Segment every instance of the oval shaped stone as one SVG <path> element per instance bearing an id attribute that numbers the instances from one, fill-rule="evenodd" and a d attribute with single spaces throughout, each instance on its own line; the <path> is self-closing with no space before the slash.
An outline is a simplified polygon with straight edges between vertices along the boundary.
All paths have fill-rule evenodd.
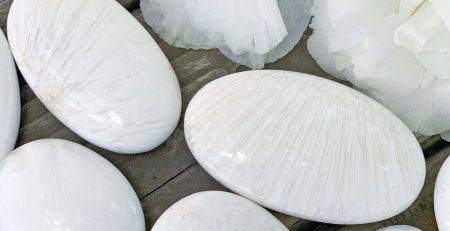
<path id="1" fill-rule="evenodd" d="M 18 133 L 20 121 L 20 97 L 18 81 L 15 64 L 6 38 L 2 31 L 0 29 L 0 108 L 2 109 L 2 113 L 0 113 L 0 160 L 14 148 Z"/>
<path id="2" fill-rule="evenodd" d="M 425 175 L 425 162 L 421 148 L 414 136 L 401 121 L 383 106 L 357 91 L 335 82 L 304 74 L 282 71 L 251 71 L 231 75 L 217 80 L 202 88 L 189 104 L 185 117 L 185 136 L 190 149 L 203 168 L 226 187 L 268 208 L 294 216 L 311 220 L 339 224 L 358 224 L 382 220 L 402 212 L 416 199 L 424 183 Z"/>
<path id="3" fill-rule="evenodd" d="M 113 165 L 96 153 L 78 144 L 63 140 L 49 139 L 35 141 L 22 146 L 10 153 L 0 165 L 0 215 L 1 219 L 0 230 L 32 230 L 37 231 L 60 230 L 116 230 L 145 231 L 145 226 L 144 218 L 139 199 L 131 186 L 126 179 Z"/>
<path id="4" fill-rule="evenodd" d="M 12 5 L 8 20 L 8 34 L 13 54 L 19 67 L 27 82 L 38 97 L 55 116 L 77 134 L 100 147 L 120 153 L 136 153 L 148 151 L 156 147 L 168 138 L 177 125 L 181 109 L 181 94 L 175 74 L 170 64 L 156 43 L 140 24 L 121 6 L 115 0 L 80 0 L 74 1 L 52 0 L 15 0 Z"/>
<path id="5" fill-rule="evenodd" d="M 450 231 L 450 158 L 448 158 L 444 163 L 439 171 L 435 186 L 434 197 L 434 205 L 435 215 L 437 223 L 439 230 L 444 231 Z"/>
<path id="6" fill-rule="evenodd" d="M 248 231 L 252 230 L 265 231 L 287 231 L 288 229 L 270 213 L 258 205 L 242 197 L 231 193 L 216 191 L 209 191 L 193 194 L 177 202 L 164 212 L 154 225 L 151 231 L 174 231 L 185 230 L 208 231 L 227 231 L 231 230 L 236 231 Z"/>
<path id="7" fill-rule="evenodd" d="M 419 229 L 411 226 L 405 225 L 393 225 L 395 226 L 384 227 L 386 228 L 379 229 L 376 231 L 423 231 Z"/>

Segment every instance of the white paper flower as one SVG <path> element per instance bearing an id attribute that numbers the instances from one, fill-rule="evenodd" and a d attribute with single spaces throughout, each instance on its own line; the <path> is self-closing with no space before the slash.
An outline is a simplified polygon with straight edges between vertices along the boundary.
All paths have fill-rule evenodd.
<path id="1" fill-rule="evenodd" d="M 298 42 L 310 21 L 312 0 L 231 0 L 141 0 L 141 8 L 146 21 L 165 41 L 174 46 L 186 48 L 202 49 L 219 48 L 222 53 L 233 61 L 243 64 L 255 69 L 263 68 L 264 64 L 273 62 L 287 54 Z"/>
<path id="2" fill-rule="evenodd" d="M 409 126 L 412 131 L 427 135 L 442 134 L 445 139 L 450 138 L 447 134 L 450 128 L 450 1 L 444 0 L 342 0 L 338 1 L 320 0 L 315 0 L 312 10 L 313 18 L 311 26 L 315 31 L 308 41 L 308 49 L 323 69 L 337 77 L 351 81 L 357 88 L 374 98 L 386 106 L 396 114 Z"/>

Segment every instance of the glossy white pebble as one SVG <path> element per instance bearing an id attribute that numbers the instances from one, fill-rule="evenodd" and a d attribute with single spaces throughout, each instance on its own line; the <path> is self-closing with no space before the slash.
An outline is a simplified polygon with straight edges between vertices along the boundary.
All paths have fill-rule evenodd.
<path id="1" fill-rule="evenodd" d="M 440 170 L 436 181 L 434 195 L 434 205 L 435 215 L 437 223 L 439 230 L 444 231 L 450 231 L 450 158 L 447 158 Z"/>
<path id="2" fill-rule="evenodd" d="M 131 186 L 126 179 L 113 165 L 96 153 L 78 144 L 63 140 L 50 139 L 35 141 L 20 147 L 8 155 L 0 165 L 0 230 L 38 231 L 74 230 L 81 231 L 102 230 L 115 231 L 141 231 L 145 230 L 144 216 L 139 199 Z"/>
<path id="3" fill-rule="evenodd" d="M 100 147 L 120 153 L 139 153 L 153 149 L 166 140 L 177 126 L 181 109 L 181 94 L 175 74 L 170 64 L 156 43 L 139 22 L 114 0 L 78 0 L 74 1 L 54 0 L 15 0 L 12 5 L 8 20 L 8 33 L 13 54 L 24 77 L 37 96 L 56 117 L 77 134 Z"/>
<path id="4" fill-rule="evenodd" d="M 0 115 L 0 160 L 14 148 L 18 133 L 20 121 L 20 98 L 17 74 L 15 65 L 6 37 L 0 29 L 0 107 L 3 111 Z"/>
<path id="5" fill-rule="evenodd" d="M 258 205 L 242 197 L 231 193 L 216 191 L 209 191 L 193 194 L 179 201 L 169 208 L 158 220 L 151 231 L 178 231 L 182 230 L 191 231 L 247 231 L 287 231 L 288 229 L 270 213 Z"/>
<path id="6" fill-rule="evenodd" d="M 391 226 L 387 227 L 377 230 L 378 231 L 422 231 L 419 229 L 411 226 L 405 225 L 393 225 L 395 226 Z"/>
<path id="7" fill-rule="evenodd" d="M 374 222 L 394 216 L 409 207 L 421 190 L 425 177 L 425 161 L 421 148 L 413 134 L 397 117 L 378 103 L 357 91 L 335 82 L 304 74 L 284 71 L 251 71 L 230 75 L 212 82 L 199 91 L 190 103 L 185 116 L 185 134 L 188 145 L 197 160 L 213 177 L 232 190 L 266 207 L 294 216 L 316 221 L 341 224 L 353 224 Z"/>

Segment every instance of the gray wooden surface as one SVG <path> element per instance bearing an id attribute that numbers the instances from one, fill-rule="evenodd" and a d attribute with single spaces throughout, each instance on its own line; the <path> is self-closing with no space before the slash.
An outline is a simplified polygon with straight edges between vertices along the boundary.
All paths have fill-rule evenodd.
<path id="1" fill-rule="evenodd" d="M 63 125 L 42 105 L 22 78 L 20 76 L 22 108 L 21 126 L 17 146 L 21 145 L 34 140 L 45 138 L 60 138 L 74 141 L 94 150 L 109 160 L 124 173 L 136 191 L 140 199 L 144 210 L 147 228 L 149 230 L 160 215 L 175 202 L 193 193 L 208 190 L 226 190 L 223 186 L 210 177 L 196 162 L 185 143 L 181 118 L 177 128 L 170 138 L 157 149 L 147 153 L 136 155 L 119 155 L 99 148 L 87 142 L 72 132 Z M 357 226 L 338 226 L 308 221 L 288 216 L 276 212 L 272 213 L 292 230 L 375 230 L 382 227 L 395 224 L 409 224 L 425 230 L 437 230 L 434 217 L 433 204 L 433 192 L 436 176 L 441 165 L 450 153 L 450 145 L 442 140 L 437 136 L 432 137 L 418 137 L 427 158 L 427 178 L 426 183 L 419 198 L 408 210 L 393 218 L 375 223 Z M 139 0 L 117 0 L 141 22 L 157 42 L 170 61 L 177 74 L 182 91 L 183 101 L 183 113 L 192 96 L 203 86 L 209 82 L 231 73 L 247 70 L 244 66 L 239 65 L 228 60 L 216 50 L 192 50 L 178 49 L 170 46 L 161 40 L 144 22 L 139 6 Z M 302 72 L 316 75 L 330 79 L 334 79 L 321 70 L 306 50 L 306 41 L 312 31 L 308 31 L 301 41 L 287 56 L 272 64 L 267 65 L 266 69 L 278 69 Z M 0 27 L 5 31 L 8 9 L 13 0 L 0 0 Z"/>

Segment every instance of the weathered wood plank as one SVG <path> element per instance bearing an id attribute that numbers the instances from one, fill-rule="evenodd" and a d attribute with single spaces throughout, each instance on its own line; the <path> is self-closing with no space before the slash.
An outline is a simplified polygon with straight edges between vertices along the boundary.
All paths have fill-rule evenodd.
<path id="1" fill-rule="evenodd" d="M 51 114 L 47 113 L 33 121 L 25 127 L 20 128 L 19 133 L 17 145 L 22 145 L 29 142 L 39 139 L 45 138 L 60 130 L 64 125 Z"/>
<path id="2" fill-rule="evenodd" d="M 162 40 L 157 33 L 155 33 L 152 29 L 145 21 L 141 11 L 140 7 L 132 12 L 132 14 L 144 27 L 158 44 L 170 61 L 178 57 L 187 52 L 187 50 L 186 49 L 182 49 L 171 46 Z"/>
<path id="3" fill-rule="evenodd" d="M 9 10 L 11 5 L 13 1 L 14 0 L 0 0 L 0 27 L 2 28 L 6 26 L 6 23 Z"/>
<path id="4" fill-rule="evenodd" d="M 115 0 L 119 3 L 124 7 L 130 11 L 135 10 L 133 9 L 139 8 L 139 5 L 140 1 L 138 0 Z"/>
<path id="5" fill-rule="evenodd" d="M 168 141 L 150 153 L 146 153 L 137 155 L 122 155 L 109 152 L 88 143 L 87 147 L 95 151 L 109 160 L 122 171 L 134 188 L 139 198 L 143 198 L 151 192 L 163 185 L 175 176 L 195 162 L 194 158 L 189 154 L 187 145 L 184 141 L 184 135 L 182 130 L 178 128 L 170 138 Z"/>
<path id="6" fill-rule="evenodd" d="M 189 167 L 173 178 L 173 179 L 151 193 L 142 200 L 141 203 L 144 209 L 147 227 L 148 231 L 162 213 L 177 201 L 196 192 L 216 190 L 223 191 L 230 191 L 216 181 L 203 170 L 199 164 L 195 163 Z M 303 227 L 308 227 L 316 223 L 310 221 L 302 220 L 301 221 L 297 218 L 291 217 L 277 212 L 271 211 L 278 219 L 288 227 L 302 222 Z"/>
<path id="7" fill-rule="evenodd" d="M 177 201 L 187 196 L 197 192 L 214 190 L 227 191 L 224 187 L 215 181 L 205 172 L 201 168 L 198 164 L 193 164 L 192 167 L 182 172 L 171 181 L 166 184 L 149 195 L 141 202 L 144 210 L 147 228 L 147 230 L 150 230 L 152 224 L 154 224 L 158 217 L 169 207 Z"/>
<path id="8" fill-rule="evenodd" d="M 281 70 L 285 70 L 305 73 L 323 77 L 329 79 L 335 78 L 323 71 L 318 65 L 307 50 L 307 41 L 309 37 L 312 33 L 312 29 L 308 29 L 300 40 L 299 44 L 284 57 L 276 62 L 269 64 L 267 64 L 265 69 Z"/>
<path id="9" fill-rule="evenodd" d="M 215 49 L 211 50 L 192 50 L 178 58 L 173 62 L 173 67 L 178 77 L 179 82 L 181 88 L 183 88 L 198 78 L 207 74 L 207 73 L 219 68 L 223 69 L 230 73 L 233 73 L 239 65 L 227 59 L 222 55 Z"/>

